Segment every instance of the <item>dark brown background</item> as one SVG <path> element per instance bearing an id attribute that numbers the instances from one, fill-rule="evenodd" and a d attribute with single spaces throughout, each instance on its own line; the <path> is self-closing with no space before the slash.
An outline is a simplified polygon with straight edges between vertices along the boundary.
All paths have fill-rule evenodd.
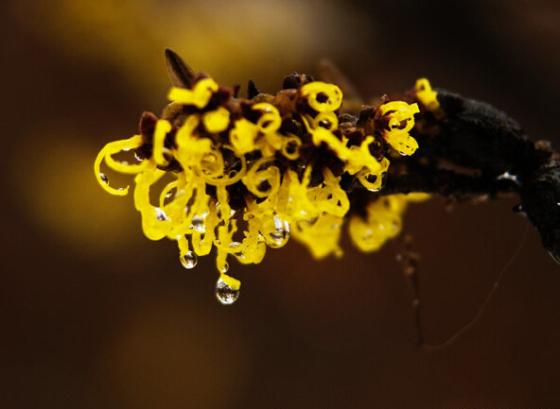
<path id="1" fill-rule="evenodd" d="M 131 200 L 108 197 L 95 183 L 91 168 L 96 151 L 107 141 L 132 135 L 142 110 L 160 111 L 168 88 L 161 51 L 171 45 L 193 65 L 227 84 L 254 79 L 264 90 L 275 92 L 283 75 L 296 69 L 313 72 L 316 60 L 327 55 L 345 69 L 367 96 L 406 89 L 424 74 L 436 85 L 494 103 L 519 120 L 533 137 L 558 141 L 560 81 L 560 7 L 556 1 L 420 1 L 406 0 L 326 2 L 215 1 L 211 2 L 86 0 L 16 1 L 4 1 L 0 29 L 2 41 L 2 230 L 0 305 L 0 408 L 560 408 L 560 270 L 542 249 L 536 233 L 529 228 L 524 246 L 478 324 L 451 346 L 435 353 L 416 349 L 409 290 L 395 258 L 398 240 L 373 255 L 360 254 L 345 240 L 345 258 L 317 262 L 297 243 L 269 253 L 263 263 L 254 267 L 231 266 L 244 283 L 241 298 L 232 308 L 219 307 L 212 294 L 215 277 L 212 258 L 201 259 L 195 271 L 184 271 L 178 264 L 175 245 L 168 241 L 153 243 L 143 237 Z M 472 317 L 525 233 L 527 222 L 510 211 L 515 201 L 456 206 L 448 213 L 441 199 L 411 206 L 404 223 L 423 257 L 420 270 L 426 338 L 433 343 L 443 340 Z"/>

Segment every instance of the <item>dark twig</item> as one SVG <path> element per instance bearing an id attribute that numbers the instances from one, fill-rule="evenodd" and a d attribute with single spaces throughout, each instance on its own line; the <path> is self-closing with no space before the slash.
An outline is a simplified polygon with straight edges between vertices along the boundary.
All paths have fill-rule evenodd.
<path id="1" fill-rule="evenodd" d="M 530 140 L 518 124 L 504 113 L 486 103 L 468 99 L 444 90 L 437 90 L 441 109 L 439 113 L 422 112 L 418 117 L 414 136 L 420 141 L 421 148 L 413 157 L 398 160 L 399 166 L 388 176 L 386 186 L 379 194 L 409 193 L 417 191 L 437 194 L 456 199 L 466 199 L 480 197 L 496 198 L 505 194 L 519 196 L 521 209 L 539 232 L 544 246 L 555 260 L 560 260 L 560 162 L 557 154 L 552 151 L 549 143 Z"/>
<path id="2" fill-rule="evenodd" d="M 437 100 L 440 106 L 435 112 L 423 110 L 415 117 L 416 126 L 411 134 L 418 140 L 420 148 L 412 157 L 392 159 L 384 188 L 376 193 L 365 192 L 347 174 L 341 183 L 348 192 L 350 200 L 354 203 L 371 200 L 372 196 L 400 193 L 425 192 L 461 200 L 481 197 L 496 198 L 505 194 L 516 195 L 520 198 L 521 209 L 539 232 L 544 246 L 556 260 L 560 260 L 560 157 L 552 151 L 549 144 L 529 139 L 519 124 L 503 112 L 486 103 L 466 98 L 442 89 L 437 89 Z M 376 137 L 386 124 L 382 118 L 375 117 L 375 108 L 361 105 L 359 97 L 351 83 L 332 63 L 324 62 L 320 66 L 321 76 L 342 86 L 349 98 L 345 113 L 341 112 L 339 120 L 345 124 L 349 138 L 363 138 L 365 134 L 375 133 Z M 169 73 L 174 85 L 188 87 L 192 85 L 197 75 L 176 53 L 168 49 L 165 54 Z M 279 105 L 293 108 L 293 92 L 303 84 L 312 80 L 309 75 L 293 73 L 284 79 L 282 92 L 276 97 Z M 302 154 L 302 160 L 315 160 L 316 169 L 327 166 L 339 177 L 340 162 L 327 149 L 318 150 L 321 154 L 312 158 Z M 307 139 L 303 124 L 296 117 L 286 119 L 282 129 Z M 274 100 L 274 96 L 261 94 L 253 83 L 248 84 L 249 97 Z M 401 97 L 411 103 L 418 102 L 414 89 Z M 166 111 L 164 117 L 172 118 L 180 114 L 172 104 Z M 150 131 L 152 118 L 146 117 L 144 129 Z M 321 173 L 312 174 L 312 182 L 320 183 Z M 223 96 L 232 91 L 222 90 Z M 360 211 L 361 206 L 355 206 L 356 211 Z M 299 165 L 307 166 L 305 161 Z"/>
<path id="3" fill-rule="evenodd" d="M 474 196 L 485 195 L 491 197 L 496 197 L 501 194 L 513 193 L 519 191 L 519 186 L 510 180 L 504 179 L 493 179 L 477 176 L 470 176 L 447 170 L 420 169 L 416 169 L 414 173 L 390 176 L 384 189 L 378 194 L 387 195 L 399 193 L 422 192 L 460 199 L 466 199 Z"/>

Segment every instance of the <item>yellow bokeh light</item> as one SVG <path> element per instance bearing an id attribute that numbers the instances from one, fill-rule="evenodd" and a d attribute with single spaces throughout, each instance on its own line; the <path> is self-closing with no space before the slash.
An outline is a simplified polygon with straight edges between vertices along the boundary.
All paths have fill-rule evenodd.
<path id="1" fill-rule="evenodd" d="M 12 180 L 17 191 L 15 196 L 20 202 L 21 207 L 33 222 L 48 230 L 53 237 L 79 249 L 80 253 L 93 254 L 123 247 L 130 241 L 131 231 L 137 228 L 135 217 L 129 213 L 129 201 L 107 196 L 101 192 L 91 172 L 91 162 L 98 148 L 76 137 L 65 137 L 69 132 L 43 132 L 32 136 L 28 135 L 20 144 L 20 150 L 15 153 L 11 164 Z M 39 153 L 33 160 L 26 160 L 30 152 Z"/>

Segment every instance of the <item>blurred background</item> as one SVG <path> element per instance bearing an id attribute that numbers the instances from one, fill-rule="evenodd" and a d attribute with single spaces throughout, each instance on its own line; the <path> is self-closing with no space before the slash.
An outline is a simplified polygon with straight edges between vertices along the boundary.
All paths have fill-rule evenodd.
<path id="1" fill-rule="evenodd" d="M 0 16 L 3 130 L 1 134 L 2 242 L 0 301 L 0 408 L 224 408 L 560 408 L 560 296 L 560 269 L 543 250 L 538 237 L 522 217 L 512 214 L 513 200 L 455 206 L 451 212 L 440 198 L 410 207 L 404 224 L 422 258 L 419 270 L 426 340 L 441 343 L 474 315 L 499 274 L 526 234 L 521 250 L 479 322 L 448 348 L 430 353 L 417 348 L 410 291 L 395 256 L 402 247 L 398 239 L 371 255 L 360 254 L 345 240 L 345 257 L 317 262 L 297 243 L 269 253 L 262 264 L 248 267 L 232 263 L 232 272 L 243 281 L 241 299 L 232 307 L 220 307 L 212 294 L 216 277 L 212 257 L 201 258 L 195 271 L 181 269 L 173 241 L 151 242 L 144 238 L 131 199 L 110 197 L 95 183 L 91 164 L 102 144 L 134 134 L 142 110 L 161 112 L 168 87 L 162 49 L 172 47 L 195 68 L 209 73 L 220 82 L 231 85 L 253 79 L 263 91 L 276 92 L 284 75 L 296 70 L 313 73 L 319 58 L 330 57 L 354 80 L 365 97 L 408 89 L 420 75 L 429 77 L 433 84 L 493 103 L 520 121 L 533 138 L 550 139 L 559 147 L 560 85 L 560 5 L 557 1 L 521 0 L 451 2 L 442 0 L 251 1 L 111 0 L 4 0 Z"/>

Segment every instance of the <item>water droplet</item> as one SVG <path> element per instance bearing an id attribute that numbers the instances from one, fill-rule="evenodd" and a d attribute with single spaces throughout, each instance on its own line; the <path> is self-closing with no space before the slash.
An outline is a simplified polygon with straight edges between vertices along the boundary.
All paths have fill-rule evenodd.
<path id="1" fill-rule="evenodd" d="M 199 215 L 195 215 L 194 217 L 193 215 L 191 227 L 194 230 L 199 233 L 205 233 L 206 228 L 205 223 L 205 216 Z"/>
<path id="2" fill-rule="evenodd" d="M 373 239 L 374 235 L 373 231 L 371 229 L 367 229 L 362 236 L 362 240 L 364 241 L 368 241 L 372 239 Z"/>
<path id="3" fill-rule="evenodd" d="M 230 249 L 234 250 L 234 251 L 240 248 L 242 244 L 241 242 L 236 241 L 232 241 L 229 245 Z"/>
<path id="4" fill-rule="evenodd" d="M 282 247 L 286 244 L 289 239 L 290 235 L 290 226 L 288 222 L 275 215 L 270 221 L 265 223 L 263 227 L 265 240 L 268 245 L 272 248 L 278 248 Z"/>
<path id="5" fill-rule="evenodd" d="M 239 289 L 234 289 L 231 287 L 220 277 L 216 282 L 215 293 L 217 300 L 223 305 L 230 305 L 236 302 L 239 297 L 240 292 Z"/>
<path id="6" fill-rule="evenodd" d="M 110 183 L 108 178 L 104 173 L 100 172 L 99 175 L 100 179 L 106 184 Z"/>
<path id="7" fill-rule="evenodd" d="M 502 175 L 497 176 L 497 180 L 508 180 L 514 182 L 514 183 L 519 185 L 520 184 L 518 176 L 509 172 L 510 171 L 507 171 L 501 174 Z"/>
<path id="8" fill-rule="evenodd" d="M 523 205 L 521 204 L 517 204 L 519 205 L 514 206 L 512 210 L 513 210 L 513 212 L 519 215 L 526 217 L 527 215 Z"/>
<path id="9" fill-rule="evenodd" d="M 169 218 L 166 214 L 161 208 L 157 207 L 155 209 L 156 215 L 156 219 L 159 221 L 165 221 L 169 220 Z"/>
<path id="10" fill-rule="evenodd" d="M 184 255 L 180 256 L 180 261 L 182 266 L 186 269 L 192 269 L 196 266 L 198 261 L 197 257 L 195 253 L 189 250 Z"/>
<path id="11" fill-rule="evenodd" d="M 226 261 L 222 266 L 218 268 L 219 272 L 223 274 L 227 273 L 227 272 L 229 269 L 229 265 Z"/>

